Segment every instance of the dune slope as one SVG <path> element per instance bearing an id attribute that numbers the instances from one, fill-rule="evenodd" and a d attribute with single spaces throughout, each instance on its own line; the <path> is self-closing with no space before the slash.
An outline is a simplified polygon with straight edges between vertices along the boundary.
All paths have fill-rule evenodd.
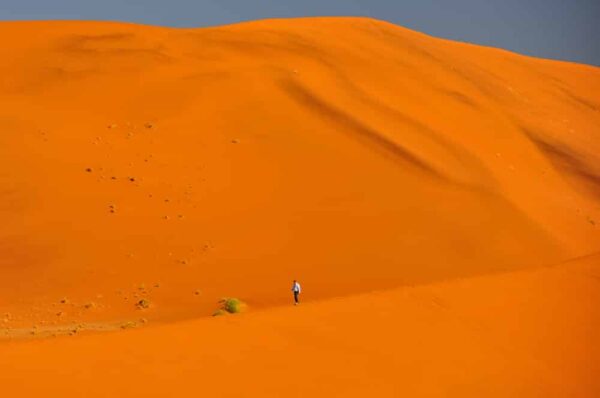
<path id="1" fill-rule="evenodd" d="M 206 29 L 173 29 L 105 22 L 1 22 L 0 34 L 11 39 L 1 47 L 0 84 L 0 310 L 7 328 L 137 320 L 170 321 L 211 314 L 219 297 L 238 296 L 255 308 L 287 303 L 291 278 L 301 279 L 309 300 L 554 264 L 599 250 L 600 69 L 594 67 L 529 58 L 499 50 L 440 40 L 379 21 L 356 18 L 314 18 L 293 20 L 270 20 Z M 152 304 L 147 310 L 138 310 L 135 304 L 144 297 Z"/>
<path id="2" fill-rule="evenodd" d="M 279 308 L 223 318 L 193 320 L 155 327 L 89 336 L 61 337 L 55 339 L 0 344 L 0 379 L 5 393 L 23 396 L 78 396 L 95 397 L 136 396 L 155 397 L 193 395 L 217 397 L 363 397 L 367 396 L 386 397 L 596 397 L 600 392 L 598 350 L 600 256 L 595 256 L 553 267 L 457 280 L 307 304 L 299 307 Z M 23 375 L 35 378 L 35 382 L 23 382 Z"/>

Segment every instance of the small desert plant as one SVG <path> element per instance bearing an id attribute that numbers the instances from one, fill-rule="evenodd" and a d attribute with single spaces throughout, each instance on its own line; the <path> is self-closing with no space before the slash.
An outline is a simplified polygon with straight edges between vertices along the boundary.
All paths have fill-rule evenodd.
<path id="1" fill-rule="evenodd" d="M 244 302 L 236 298 L 224 298 L 219 301 L 219 303 L 221 306 L 221 310 L 225 311 L 232 314 L 243 312 L 247 306 Z"/>
<path id="2" fill-rule="evenodd" d="M 220 316 L 227 315 L 228 313 L 228 312 L 222 309 L 219 309 L 217 310 L 211 315 L 216 316 Z"/>

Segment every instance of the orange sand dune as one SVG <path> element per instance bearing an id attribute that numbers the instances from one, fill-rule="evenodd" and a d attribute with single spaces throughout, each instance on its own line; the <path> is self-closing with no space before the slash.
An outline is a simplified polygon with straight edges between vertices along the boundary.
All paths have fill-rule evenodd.
<path id="1" fill-rule="evenodd" d="M 104 371 L 114 383 L 93 391 L 95 395 L 121 396 L 117 388 L 161 395 L 169 380 L 199 392 L 231 391 L 232 397 L 252 386 L 276 397 L 301 382 L 309 396 L 363 395 L 377 387 L 383 396 L 406 390 L 423 395 L 488 395 L 492 385 L 497 396 L 583 396 L 598 387 L 586 373 L 599 357 L 585 355 L 598 342 L 584 339 L 599 316 L 586 300 L 599 294 L 595 278 L 537 269 L 600 252 L 600 68 L 532 58 L 500 50 L 437 39 L 383 22 L 360 18 L 309 18 L 262 21 L 205 29 L 174 29 L 106 22 L 0 22 L 0 34 L 7 39 L 0 49 L 0 272 L 0 331 L 6 382 L 20 383 L 25 372 L 44 371 L 53 391 L 64 388 L 80 394 Z M 211 314 L 223 296 L 241 297 L 255 314 L 222 320 L 191 320 Z M 338 298 L 299 309 L 266 307 L 288 305 L 290 282 L 300 278 L 305 302 Z M 147 325 L 157 328 L 46 341 L 46 336 Z M 140 389 L 125 384 L 128 372 L 157 381 Z M 439 287 L 443 299 L 424 303 L 408 294 L 429 294 Z M 73 374 L 78 383 L 63 385 L 59 374 Z M 443 302 L 446 296 L 461 306 L 448 311 Z M 42 336 L 41 342 L 5 341 Z M 149 301 L 150 309 L 136 308 L 141 298 Z M 228 378 L 231 365 L 238 385 Z M 559 363 L 563 355 L 573 367 Z M 273 374 L 257 374 L 261 366 Z M 595 268 L 600 259 L 586 260 Z M 26 386 L 32 392 L 44 384 Z"/>
<path id="2" fill-rule="evenodd" d="M 600 70 L 594 67 L 529 58 L 503 51 L 436 39 L 379 21 L 352 17 L 262 21 L 208 29 L 170 29 L 128 24 L 91 22 L 1 22 L 1 36 L 12 38 L 0 48 L 0 187 L 0 270 L 1 312 L 10 313 L 10 327 L 30 327 L 34 322 L 59 323 L 139 319 L 134 303 L 142 296 L 150 300 L 153 308 L 142 315 L 149 320 L 173 320 L 210 314 L 221 296 L 239 296 L 255 308 L 286 303 L 291 278 L 303 280 L 308 300 L 555 263 L 599 250 L 600 146 Z"/>
<path id="3" fill-rule="evenodd" d="M 600 255 L 553 268 L 511 272 L 507 274 L 472 278 L 417 287 L 406 287 L 389 291 L 221 318 L 192 320 L 157 327 L 88 336 L 62 337 L 55 339 L 0 344 L 0 380 L 4 393 L 15 396 L 155 397 L 176 396 L 243 397 L 416 397 L 597 397 L 600 392 L 599 301 Z"/>

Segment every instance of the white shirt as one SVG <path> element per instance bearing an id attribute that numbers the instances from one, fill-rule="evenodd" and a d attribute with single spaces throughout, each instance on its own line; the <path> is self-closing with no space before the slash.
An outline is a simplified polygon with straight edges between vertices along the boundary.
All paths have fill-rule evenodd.
<path id="1" fill-rule="evenodd" d="M 292 287 L 292 291 L 295 292 L 296 292 L 300 293 L 301 291 L 301 287 L 299 283 L 297 282 L 295 282 Z"/>

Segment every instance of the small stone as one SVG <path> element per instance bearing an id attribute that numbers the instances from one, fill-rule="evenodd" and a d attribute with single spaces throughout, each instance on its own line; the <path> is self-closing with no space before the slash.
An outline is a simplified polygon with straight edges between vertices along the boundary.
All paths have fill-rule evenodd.
<path id="1" fill-rule="evenodd" d="M 149 300 L 145 299 L 140 299 L 136 304 L 136 305 L 138 308 L 139 309 L 146 309 L 150 307 L 150 303 Z"/>

